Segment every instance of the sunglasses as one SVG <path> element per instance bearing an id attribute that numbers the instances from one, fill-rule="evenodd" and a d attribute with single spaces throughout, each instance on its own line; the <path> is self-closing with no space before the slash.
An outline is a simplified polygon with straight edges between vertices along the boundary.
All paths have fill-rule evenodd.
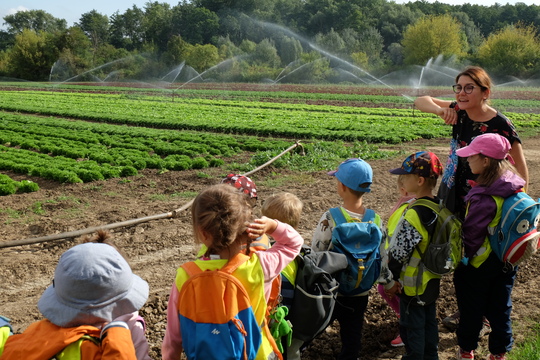
<path id="1" fill-rule="evenodd" d="M 474 88 L 479 87 L 470 84 L 463 86 L 457 84 L 452 86 L 454 93 L 459 94 L 462 90 L 466 93 L 464 94 L 470 94 L 473 92 Z"/>

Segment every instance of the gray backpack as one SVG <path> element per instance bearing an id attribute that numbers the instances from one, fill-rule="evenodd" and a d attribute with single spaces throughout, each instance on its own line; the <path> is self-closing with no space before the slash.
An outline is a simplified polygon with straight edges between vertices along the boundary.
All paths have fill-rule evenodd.
<path id="1" fill-rule="evenodd" d="M 300 340 L 306 341 L 310 341 L 323 331 L 328 325 L 331 319 L 336 300 L 339 284 L 333 275 L 337 272 L 346 268 L 348 264 L 346 255 L 330 251 L 314 252 L 309 246 L 303 246 L 301 253 L 296 259 L 298 263 L 298 269 L 296 277 L 296 285 L 290 311 L 288 317 L 293 327 L 293 337 Z"/>

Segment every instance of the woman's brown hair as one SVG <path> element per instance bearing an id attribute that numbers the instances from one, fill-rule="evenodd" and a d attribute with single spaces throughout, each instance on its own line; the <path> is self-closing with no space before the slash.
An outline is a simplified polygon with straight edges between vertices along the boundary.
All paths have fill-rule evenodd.
<path id="1" fill-rule="evenodd" d="M 488 91 L 491 95 L 491 89 L 493 85 L 492 81 L 490 77 L 486 71 L 482 68 L 477 66 L 470 66 L 467 67 L 457 75 L 455 80 L 457 84 L 461 76 L 468 76 L 482 89 L 482 93 Z M 488 101 L 488 99 L 485 100 Z"/>
<path id="2" fill-rule="evenodd" d="M 226 249 L 236 242 L 240 242 L 240 245 L 247 244 L 248 254 L 251 241 L 246 232 L 247 224 L 253 220 L 252 212 L 252 208 L 248 201 L 248 197 L 237 189 L 227 184 L 217 184 L 209 187 L 203 191 L 196 197 L 192 206 L 192 219 L 195 237 L 198 242 L 200 242 L 200 230 L 211 236 L 213 243 L 209 246 L 205 256 L 212 254 L 217 254 Z"/>

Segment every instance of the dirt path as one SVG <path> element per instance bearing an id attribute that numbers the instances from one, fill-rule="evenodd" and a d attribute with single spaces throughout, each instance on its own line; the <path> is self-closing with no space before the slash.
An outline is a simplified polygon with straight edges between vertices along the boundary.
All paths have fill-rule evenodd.
<path id="1" fill-rule="evenodd" d="M 207 186 L 218 182 L 227 171 L 208 170 L 209 178 L 198 177 L 196 171 L 158 173 L 146 170 L 143 175 L 124 180 L 113 180 L 88 184 L 63 185 L 36 179 L 42 189 L 36 193 L 0 197 L 0 242 L 43 236 L 168 212 L 188 202 L 192 197 L 180 198 L 179 193 L 195 193 Z M 148 324 L 148 337 L 151 344 L 151 357 L 161 359 L 160 347 L 165 327 L 165 312 L 169 290 L 177 267 L 195 254 L 188 212 L 182 212 L 177 218 L 157 220 L 113 231 L 114 237 L 128 254 L 134 271 L 150 284 L 150 298 L 141 312 Z M 11 318 L 16 332 L 22 331 L 32 322 L 41 318 L 36 306 L 39 296 L 52 280 L 54 269 L 61 253 L 76 243 L 76 239 L 1 249 L 2 263 L 0 270 L 0 314 Z M 299 230 L 308 243 L 319 216 L 328 208 L 339 204 L 334 183 L 324 172 L 303 173 L 277 169 L 266 169 L 252 176 L 258 187 L 260 201 L 276 191 L 291 191 L 304 200 L 304 213 Z M 373 289 L 366 318 L 363 345 L 364 359 L 399 359 L 403 350 L 390 348 L 389 342 L 397 332 L 397 319 Z M 540 298 L 539 269 L 536 261 L 531 261 L 520 269 L 515 289 L 513 318 L 516 322 L 515 334 L 518 341 L 523 337 L 531 323 L 540 320 L 540 310 L 536 300 Z M 397 197 L 395 193 L 395 178 L 387 175 L 388 169 L 399 166 L 401 159 L 369 161 L 374 170 L 373 191 L 366 198 L 367 206 L 372 207 L 385 218 Z M 540 198 L 540 136 L 523 141 L 530 172 L 530 195 Z M 339 340 L 335 326 L 330 328 L 319 339 L 315 340 L 305 354 L 304 359 L 329 359 L 339 350 Z M 443 280 L 441 297 L 438 303 L 439 320 L 456 309 L 451 278 Z M 427 148 L 445 159 L 447 150 L 446 139 L 414 142 L 403 146 L 408 152 Z M 454 359 L 455 335 L 441 329 L 440 360 Z M 486 350 L 487 338 L 483 338 L 480 353 Z M 14 179 L 21 179 L 17 175 L 9 173 Z"/>

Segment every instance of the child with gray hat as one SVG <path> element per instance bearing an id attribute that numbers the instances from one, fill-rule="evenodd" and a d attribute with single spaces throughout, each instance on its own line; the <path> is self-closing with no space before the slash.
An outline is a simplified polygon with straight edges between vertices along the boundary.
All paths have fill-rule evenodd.
<path id="1" fill-rule="evenodd" d="M 62 255 L 56 268 L 52 285 L 45 290 L 38 303 L 38 308 L 46 319 L 33 323 L 21 334 L 10 336 L 5 344 L 1 359 L 17 359 L 34 360 L 51 359 L 71 351 L 80 352 L 80 359 L 136 360 L 137 357 L 127 322 L 115 320 L 123 315 L 135 313 L 144 305 L 148 297 L 149 290 L 147 282 L 132 273 L 131 268 L 121 254 L 111 245 L 100 243 L 86 243 L 72 247 Z"/>

